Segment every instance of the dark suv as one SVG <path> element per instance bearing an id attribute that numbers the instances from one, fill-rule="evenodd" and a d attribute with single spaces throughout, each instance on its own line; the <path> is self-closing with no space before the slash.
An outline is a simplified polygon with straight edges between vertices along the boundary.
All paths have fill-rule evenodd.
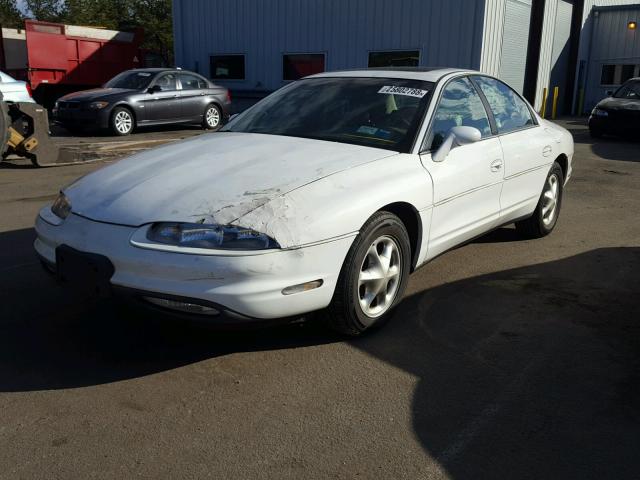
<path id="1" fill-rule="evenodd" d="M 139 126 L 186 123 L 197 123 L 208 129 L 218 129 L 229 116 L 231 100 L 228 89 L 213 84 L 202 76 L 193 72 L 177 69 L 150 68 L 129 70 L 121 73 L 105 84 L 103 88 L 77 92 L 63 96 L 57 101 L 53 110 L 53 117 L 55 121 L 71 131 L 87 129 L 110 129 L 115 135 L 127 135 Z"/>

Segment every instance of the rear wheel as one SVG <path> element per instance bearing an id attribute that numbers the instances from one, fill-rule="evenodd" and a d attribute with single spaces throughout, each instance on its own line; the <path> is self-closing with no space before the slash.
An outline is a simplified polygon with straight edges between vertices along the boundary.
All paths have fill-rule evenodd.
<path id="1" fill-rule="evenodd" d="M 341 271 L 331 304 L 326 312 L 329 325 L 335 330 L 345 335 L 356 336 L 371 328 L 384 324 L 390 317 L 394 308 L 401 299 L 408 280 L 411 252 L 409 237 L 404 224 L 397 216 L 388 212 L 377 212 L 364 225 L 348 253 Z"/>
<path id="2" fill-rule="evenodd" d="M 206 107 L 206 109 L 203 118 L 203 127 L 206 129 L 215 130 L 219 129 L 222 123 L 222 114 L 220 108 L 213 104 Z"/>
<path id="3" fill-rule="evenodd" d="M 129 109 L 122 107 L 116 107 L 112 113 L 111 117 L 110 126 L 113 133 L 120 136 L 128 135 L 133 131 L 134 127 L 134 120 L 133 115 Z"/>
<path id="4" fill-rule="evenodd" d="M 562 167 L 555 161 L 547 177 L 536 209 L 531 217 L 525 220 L 516 223 L 516 228 L 519 233 L 526 238 L 540 238 L 549 234 L 554 228 L 557 222 L 561 207 L 564 181 Z"/>

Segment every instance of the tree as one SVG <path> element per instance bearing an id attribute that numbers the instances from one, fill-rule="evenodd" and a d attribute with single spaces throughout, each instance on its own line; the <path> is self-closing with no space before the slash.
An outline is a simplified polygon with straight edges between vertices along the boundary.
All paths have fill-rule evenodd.
<path id="1" fill-rule="evenodd" d="M 137 0 L 131 2 L 132 12 L 132 19 L 135 25 L 144 28 L 144 32 L 145 38 L 143 47 L 158 53 L 162 58 L 166 65 L 170 65 L 173 60 L 172 56 L 173 50 L 172 13 L 171 0 Z"/>
<path id="2" fill-rule="evenodd" d="M 25 0 L 25 4 L 30 16 L 38 20 L 44 21 L 57 22 L 61 21 L 65 12 L 65 4 L 63 0 Z"/>
<path id="3" fill-rule="evenodd" d="M 7 28 L 24 28 L 23 16 L 17 6 L 16 0 L 0 0 L 0 25 Z"/>

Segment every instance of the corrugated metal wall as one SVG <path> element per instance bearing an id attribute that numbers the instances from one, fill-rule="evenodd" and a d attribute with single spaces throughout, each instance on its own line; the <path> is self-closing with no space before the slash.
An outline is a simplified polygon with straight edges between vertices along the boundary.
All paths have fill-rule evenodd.
<path id="1" fill-rule="evenodd" d="M 640 21 L 640 4 L 626 9 L 600 11 L 593 17 L 593 35 L 588 66 L 588 72 L 585 85 L 586 86 L 584 107 L 586 112 L 591 110 L 597 102 L 606 96 L 608 90 L 614 90 L 614 87 L 601 85 L 602 66 L 606 64 L 617 65 L 640 65 L 640 31 L 627 29 L 628 22 L 633 20 Z"/>
<path id="2" fill-rule="evenodd" d="M 628 5 L 640 4 L 640 0 L 584 0 L 584 9 L 582 23 L 582 32 L 580 42 L 577 65 L 578 71 L 576 75 L 576 79 L 574 91 L 578 93 L 574 98 L 573 105 L 573 110 L 579 114 L 587 112 L 586 103 L 583 112 L 577 112 L 578 106 L 579 89 L 583 86 L 586 78 L 586 68 L 581 79 L 579 74 L 581 62 L 584 62 L 585 68 L 587 63 L 589 55 L 591 39 L 591 34 L 593 22 L 593 17 L 592 10 L 594 6 L 605 6 Z"/>
<path id="3" fill-rule="evenodd" d="M 209 77 L 209 55 L 224 53 L 241 53 L 246 55 L 246 80 L 221 82 L 237 90 L 263 89 L 272 90 L 282 85 L 282 53 L 326 52 L 326 70 L 367 67 L 369 50 L 420 49 L 420 65 L 429 66 L 452 66 L 476 69 L 480 68 L 485 5 L 483 0 L 349 0 L 174 0 L 174 23 L 176 64 L 184 68 L 195 69 Z M 486 0 L 492 4 L 498 0 Z"/>
<path id="4" fill-rule="evenodd" d="M 558 0 L 546 0 L 545 6 L 538 73 L 536 95 L 534 106 L 539 111 L 542 104 L 543 88 L 552 88 L 550 79 L 553 60 L 554 38 L 556 34 L 555 30 L 558 7 Z M 584 0 L 584 6 L 578 56 L 576 78 L 574 89 L 573 110 L 576 111 L 580 80 L 580 61 L 586 61 L 589 54 L 589 46 L 591 34 L 592 10 L 594 6 L 609 6 L 633 4 L 638 4 L 640 0 Z M 561 96 L 567 93 L 561 91 Z"/>

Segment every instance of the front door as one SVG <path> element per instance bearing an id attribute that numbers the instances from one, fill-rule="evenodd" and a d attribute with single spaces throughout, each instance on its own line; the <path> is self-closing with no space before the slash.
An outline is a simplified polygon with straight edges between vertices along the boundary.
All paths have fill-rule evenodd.
<path id="1" fill-rule="evenodd" d="M 459 78 L 450 82 L 445 88 L 435 114 L 433 124 L 427 140 L 431 152 L 421 156 L 423 164 L 433 178 L 434 194 L 433 201 L 434 205 L 429 237 L 428 258 L 432 258 L 445 251 L 490 229 L 497 224 L 500 211 L 500 194 L 503 180 L 502 151 L 499 139 L 493 136 L 487 113 L 481 99 L 472 83 L 466 78 Z M 455 126 L 470 126 L 479 129 L 483 138 L 477 143 L 454 147 L 442 162 L 434 162 L 432 156 Z"/>
<path id="2" fill-rule="evenodd" d="M 179 119 L 181 115 L 180 108 L 180 101 L 176 75 L 175 73 L 166 73 L 159 76 L 154 82 L 152 86 L 160 89 L 152 93 L 148 93 L 145 103 L 147 111 L 147 119 L 153 122 L 158 121 L 169 121 Z"/>

